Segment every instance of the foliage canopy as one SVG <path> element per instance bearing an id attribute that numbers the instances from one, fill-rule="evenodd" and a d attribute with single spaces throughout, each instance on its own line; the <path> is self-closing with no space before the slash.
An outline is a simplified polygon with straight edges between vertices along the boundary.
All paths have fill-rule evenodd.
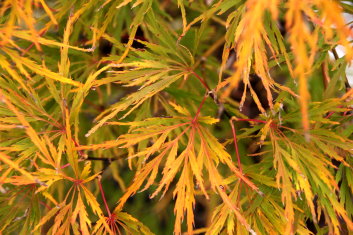
<path id="1" fill-rule="evenodd" d="M 343 234 L 353 230 L 353 155 L 352 95 L 345 70 L 353 55 L 351 22 L 345 22 L 342 14 L 353 15 L 353 5 L 346 1 L 320 0 L 200 0 L 191 1 L 175 0 L 4 0 L 0 5 L 0 233 L 9 234 L 178 234 L 327 234 Z M 345 56 L 339 59 L 336 49 L 337 45 L 345 47 Z M 201 206 L 205 211 L 196 210 Z"/>

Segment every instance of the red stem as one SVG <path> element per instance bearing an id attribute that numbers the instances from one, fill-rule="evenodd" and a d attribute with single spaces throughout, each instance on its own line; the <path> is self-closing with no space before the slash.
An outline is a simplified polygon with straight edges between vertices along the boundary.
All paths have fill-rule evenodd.
<path id="1" fill-rule="evenodd" d="M 70 166 L 70 163 L 68 163 L 64 165 L 59 168 L 63 169 L 67 167 Z"/>
<path id="2" fill-rule="evenodd" d="M 329 118 L 336 112 L 334 111 L 333 111 L 329 113 L 325 118 Z"/>
<path id="3" fill-rule="evenodd" d="M 207 97 L 207 95 L 205 95 L 202 100 L 194 117 L 192 121 L 192 123 L 195 123 L 200 113 L 202 107 Z"/>
<path id="4" fill-rule="evenodd" d="M 77 142 L 72 136 L 71 138 L 74 143 L 75 147 L 80 147 L 80 146 Z M 82 157 L 84 156 L 84 154 L 82 150 L 78 150 L 79 155 Z"/>
<path id="5" fill-rule="evenodd" d="M 329 112 L 325 118 L 329 118 L 337 111 L 332 111 L 330 112 Z M 342 106 L 338 106 L 338 108 L 342 108 L 344 106 L 340 105 Z"/>
<path id="6" fill-rule="evenodd" d="M 100 180 L 99 178 L 98 180 L 98 184 L 101 194 L 102 197 L 106 208 L 107 212 L 109 216 L 109 218 L 111 217 L 111 213 L 108 206 L 105 196 Z"/>
<path id="7" fill-rule="evenodd" d="M 22 56 L 26 55 L 31 48 L 36 44 L 34 43 L 33 43 L 25 49 L 22 53 L 21 56 Z M 39 33 L 39 36 L 43 36 L 47 31 L 45 28 L 43 31 Z"/>
<path id="8" fill-rule="evenodd" d="M 207 83 L 206 83 L 205 79 L 204 79 L 198 75 L 198 74 L 193 71 L 194 70 L 189 69 L 188 71 L 192 73 L 202 84 L 207 90 L 208 91 L 210 91 L 211 90 Z"/>
<path id="9" fill-rule="evenodd" d="M 232 120 L 230 120 L 230 122 L 232 130 L 233 137 L 234 141 L 234 145 L 236 153 L 236 155 L 238 162 L 238 166 L 241 173 L 243 174 L 241 163 L 239 152 L 237 141 L 237 138 L 235 129 L 234 124 Z"/>
<path id="10" fill-rule="evenodd" d="M 61 166 L 60 169 L 63 169 L 71 165 L 69 164 L 71 163 L 67 163 L 67 164 Z M 84 161 L 86 159 L 81 158 L 77 160 L 79 161 L 78 162 Z"/>
<path id="11" fill-rule="evenodd" d="M 40 204 L 44 206 L 49 210 L 53 209 L 45 203 L 41 201 L 39 201 Z"/>

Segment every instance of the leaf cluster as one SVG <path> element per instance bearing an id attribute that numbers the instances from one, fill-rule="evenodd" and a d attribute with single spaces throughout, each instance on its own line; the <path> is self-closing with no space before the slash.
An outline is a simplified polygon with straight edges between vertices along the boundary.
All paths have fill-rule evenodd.
<path id="1" fill-rule="evenodd" d="M 194 234 L 347 234 L 353 231 L 353 186 L 352 157 L 353 151 L 352 94 L 346 69 L 353 55 L 351 22 L 345 22 L 342 14 L 353 15 L 353 6 L 345 1 L 321 0 L 217 0 L 213 1 L 155 0 L 63 0 L 6 0 L 0 3 L 0 233 L 5 234 Z M 345 56 L 339 59 L 337 45 L 345 47 Z M 201 204 L 205 209 L 204 213 L 196 210 Z"/>

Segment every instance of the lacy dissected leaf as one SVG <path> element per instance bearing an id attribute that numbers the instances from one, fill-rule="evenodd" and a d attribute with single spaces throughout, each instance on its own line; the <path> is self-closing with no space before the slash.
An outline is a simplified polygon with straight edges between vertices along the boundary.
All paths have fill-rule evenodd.
<path id="1" fill-rule="evenodd" d="M 336 31 L 341 41 L 347 48 L 347 59 L 350 60 L 352 51 L 352 47 L 348 46 L 347 37 L 351 34 L 350 30 L 346 28 L 343 17 L 341 17 L 341 11 L 335 1 L 322 1 L 318 0 L 311 3 L 303 1 L 288 1 L 288 10 L 286 13 L 286 26 L 289 32 L 289 39 L 295 59 L 296 68 L 294 70 L 294 77 L 298 78 L 299 82 L 299 90 L 303 127 L 307 132 L 309 129 L 309 124 L 308 103 L 310 96 L 308 90 L 307 81 L 311 72 L 311 68 L 314 61 L 317 50 L 318 33 L 323 33 L 328 41 L 332 39 L 333 35 L 332 25 L 336 25 Z M 310 30 L 307 26 L 307 21 L 302 17 L 305 13 L 316 27 L 314 30 Z M 314 4 L 320 9 L 317 13 L 313 11 L 312 4 Z M 310 48 L 309 53 L 307 48 Z M 307 137 L 308 139 L 308 133 L 306 133 Z"/>
<path id="2" fill-rule="evenodd" d="M 261 79 L 267 93 L 267 97 L 270 108 L 272 108 L 272 95 L 270 89 L 274 83 L 269 75 L 269 71 L 267 63 L 268 59 L 266 53 L 265 45 L 269 46 L 273 55 L 275 52 L 272 48 L 272 43 L 276 45 L 277 41 L 271 42 L 268 36 L 264 25 L 260 24 L 263 20 L 265 12 L 264 9 L 268 10 L 271 12 L 273 20 L 277 18 L 278 12 L 277 5 L 279 1 L 267 1 L 248 1 L 245 6 L 245 12 L 240 21 L 237 17 L 229 18 L 228 21 L 232 21 L 232 24 L 237 25 L 234 35 L 230 35 L 228 44 L 230 48 L 234 48 L 236 41 L 237 59 L 234 65 L 236 69 L 234 74 L 222 84 L 219 84 L 218 89 L 228 83 L 230 84 L 230 88 L 226 91 L 225 96 L 230 93 L 230 89 L 236 87 L 240 79 L 242 76 L 245 87 L 241 102 L 241 107 L 245 100 L 247 87 L 249 87 L 251 93 L 261 113 L 265 111 L 261 104 L 257 95 L 254 91 L 249 80 L 249 75 L 251 71 L 251 66 L 253 63 L 255 72 Z M 227 48 L 224 56 L 226 60 L 230 49 Z"/>
<path id="3" fill-rule="evenodd" d="M 41 216 L 40 203 L 39 196 L 35 192 L 35 188 L 36 188 L 34 184 L 28 184 L 30 185 L 20 186 L 14 189 L 3 191 L 0 197 L 0 204 L 1 208 L 0 219 L 1 224 L 0 231 L 3 233 L 17 232 L 26 233 L 31 233 L 31 228 L 37 224 Z"/>
<path id="4" fill-rule="evenodd" d="M 147 25 L 152 32 L 160 36 L 159 40 L 160 44 L 155 44 L 148 42 L 141 41 L 147 48 L 143 50 L 135 50 L 123 63 L 111 65 L 114 68 L 120 68 L 123 70 L 111 71 L 110 76 L 96 81 L 94 86 L 99 86 L 112 83 L 116 83 L 121 84 L 125 87 L 138 87 L 137 91 L 129 95 L 103 112 L 98 118 L 98 123 L 85 135 L 88 136 L 93 133 L 107 121 L 115 116 L 119 113 L 125 111 L 124 118 L 138 107 L 144 102 L 176 81 L 183 77 L 185 79 L 192 73 L 190 67 L 194 62 L 191 54 L 188 49 L 177 43 L 175 38 L 170 35 L 158 25 L 153 14 L 148 13 Z"/>
<path id="5" fill-rule="evenodd" d="M 282 202 L 278 196 L 278 190 L 273 188 L 264 189 L 265 197 L 250 193 L 242 187 L 242 183 L 238 181 L 233 187 L 233 189 L 229 196 L 233 203 L 240 209 L 246 220 L 250 222 L 251 230 L 251 234 L 283 234 L 287 223 L 282 206 Z M 206 234 L 219 234 L 223 232 L 227 234 L 247 234 L 249 233 L 237 219 L 233 211 L 229 210 L 227 205 L 223 203 L 216 208 L 213 213 L 211 226 L 208 229 Z M 312 234 L 305 227 L 304 223 L 300 223 L 297 229 L 299 234 Z M 246 196 L 251 202 L 244 200 L 238 200 Z"/>
<path id="6" fill-rule="evenodd" d="M 293 129 L 286 127 L 286 122 L 278 125 L 276 121 L 269 119 L 263 124 L 258 135 L 260 143 L 270 147 L 271 155 L 263 152 L 264 156 L 273 158 L 273 165 L 276 170 L 276 182 L 277 186 L 281 191 L 281 199 L 284 205 L 284 209 L 283 213 L 287 221 L 285 228 L 281 233 L 295 233 L 297 229 L 295 215 L 297 210 L 310 210 L 313 221 L 318 221 L 322 212 L 326 219 L 330 220 L 329 227 L 335 233 L 339 233 L 340 225 L 339 218 L 343 219 L 349 229 L 353 224 L 339 197 L 333 192 L 340 191 L 333 169 L 338 168 L 332 162 L 337 161 L 340 165 L 341 172 L 346 167 L 350 167 L 349 163 L 353 145 L 352 141 L 322 127 L 329 125 L 337 125 L 337 122 L 330 120 L 331 114 L 327 115 L 330 109 L 338 112 L 342 112 L 347 109 L 342 107 L 337 107 L 337 100 L 333 99 L 318 103 L 311 106 L 312 120 L 316 125 L 316 129 L 310 132 L 311 138 L 309 143 L 303 136 L 303 131 Z M 289 115 L 284 115 L 282 120 L 293 122 Z M 300 200 L 306 200 L 306 204 L 299 203 Z M 321 116 L 326 114 L 326 119 Z M 268 137 L 270 141 L 263 141 L 267 139 Z M 344 106 L 348 104 L 343 102 Z"/>
<path id="7" fill-rule="evenodd" d="M 318 0 L 213 0 L 198 1 L 176 0 L 69 0 L 3 0 L 0 5 L 0 234 L 154 234 L 183 234 L 304 234 L 348 234 L 352 232 L 353 195 L 352 166 L 353 137 L 352 94 L 349 65 L 352 55 L 352 23 L 347 20 L 353 13 L 350 1 Z"/>
<path id="8" fill-rule="evenodd" d="M 222 163 L 226 165 L 253 190 L 258 191 L 258 189 L 250 180 L 243 176 L 233 164 L 230 156 L 225 150 L 223 146 L 210 134 L 206 128 L 202 126 L 202 123 L 212 123 L 215 121 L 208 117 L 177 116 L 170 118 L 158 118 L 148 119 L 144 121 L 125 123 L 131 127 L 131 133 L 120 136 L 117 142 L 120 147 L 127 148 L 131 147 L 144 140 L 153 139 L 153 144 L 137 153 L 133 154 L 128 158 L 142 157 L 143 161 L 143 165 L 136 173 L 133 181 L 121 199 L 115 211 L 120 211 L 127 199 L 139 190 L 143 191 L 152 186 L 157 179 L 161 168 L 162 177 L 155 191 L 150 197 L 152 198 L 158 195 L 159 192 L 163 191 L 162 198 L 179 172 L 181 172 L 174 190 L 173 194 L 176 199 L 174 211 L 176 215 L 176 219 L 174 231 L 177 235 L 181 233 L 181 225 L 186 212 L 187 218 L 188 233 L 191 233 L 194 225 L 194 216 L 193 209 L 195 205 L 195 189 L 194 179 L 197 183 L 198 187 L 207 198 L 209 197 L 205 187 L 205 178 L 202 176 L 207 173 L 213 190 L 220 193 L 223 200 L 227 201 L 227 205 L 234 210 L 238 220 L 250 230 L 251 228 L 241 214 L 232 204 L 228 198 L 227 194 L 219 189 L 223 187 L 223 178 L 217 168 L 218 163 Z M 186 113 L 177 105 L 173 103 L 173 107 L 180 113 Z M 118 122 L 112 124 L 122 125 L 124 123 Z M 142 184 L 146 181 L 145 185 Z"/>
<path id="9" fill-rule="evenodd" d="M 91 164 L 89 163 L 84 166 L 78 179 L 74 179 L 62 173 L 60 175 L 56 170 L 42 169 L 39 175 L 42 180 L 47 183 L 46 187 L 39 188 L 36 192 L 40 192 L 53 203 L 55 203 L 54 207 L 49 210 L 41 219 L 34 229 L 33 231 L 35 231 L 45 224 L 55 216 L 54 222 L 50 226 L 49 233 L 63 233 L 71 230 L 71 229 L 77 232 L 80 231 L 86 234 L 90 234 L 92 223 L 88 215 L 89 211 L 87 209 L 89 208 L 99 219 L 104 217 L 99 205 L 95 197 L 84 184 L 89 182 L 96 178 L 99 173 L 91 175 Z M 61 203 L 57 203 L 57 200 L 48 194 L 48 188 L 59 180 L 66 180 L 66 182 L 71 181 L 71 187 L 65 196 L 65 198 Z M 104 220 L 103 224 L 109 232 L 110 230 L 108 225 Z M 70 195 L 73 198 L 68 199 Z"/>
<path id="10" fill-rule="evenodd" d="M 228 96 L 232 89 L 236 88 L 241 79 L 245 86 L 240 105 L 240 109 L 245 102 L 247 89 L 248 88 L 261 113 L 265 112 L 264 108 L 252 86 L 249 79 L 250 74 L 255 73 L 261 80 L 266 91 L 268 104 L 271 109 L 273 100 L 271 91 L 276 86 L 282 89 L 288 89 L 274 82 L 270 75 L 269 62 L 270 58 L 269 51 L 277 64 L 282 56 L 288 67 L 291 76 L 299 80 L 299 96 L 301 107 L 303 129 L 309 131 L 308 103 L 310 98 L 307 84 L 316 53 L 319 33 L 323 34 L 327 43 L 338 43 L 333 35 L 337 34 L 339 43 L 347 49 L 347 61 L 351 59 L 352 48 L 347 39 L 353 33 L 345 24 L 340 6 L 334 1 L 317 0 L 312 2 L 302 1 L 290 1 L 286 3 L 277 0 L 261 1 L 253 0 L 242 4 L 238 1 L 223 1 L 215 2 L 210 9 L 194 19 L 188 26 L 187 31 L 197 22 L 207 20 L 216 14 L 224 14 L 227 10 L 232 9 L 232 13 L 228 15 L 227 22 L 226 42 L 223 53 L 221 74 L 226 65 L 231 50 L 235 48 L 237 58 L 233 64 L 234 72 L 228 79 L 218 84 L 217 90 L 227 86 L 222 96 Z M 287 49 L 285 42 L 275 23 L 280 14 L 283 4 L 285 4 L 285 10 L 286 28 L 289 34 L 288 41 L 291 47 L 292 52 Z M 290 52 L 294 55 L 295 70 L 293 66 L 289 56 Z M 307 27 L 310 22 L 314 28 Z M 318 10 L 314 11 L 315 6 Z"/>
<path id="11" fill-rule="evenodd" d="M 123 212 L 119 211 L 121 212 L 113 213 L 111 218 L 103 218 L 98 221 L 95 226 L 93 230 L 93 233 L 98 234 L 105 234 L 114 233 L 112 234 L 120 233 L 120 229 L 119 228 L 121 227 L 127 232 L 130 234 L 140 234 L 151 235 L 155 234 L 153 233 L 143 224 L 135 218 L 130 215 L 130 214 Z M 108 230 L 106 226 L 105 228 L 103 221 L 106 220 L 110 227 Z"/>

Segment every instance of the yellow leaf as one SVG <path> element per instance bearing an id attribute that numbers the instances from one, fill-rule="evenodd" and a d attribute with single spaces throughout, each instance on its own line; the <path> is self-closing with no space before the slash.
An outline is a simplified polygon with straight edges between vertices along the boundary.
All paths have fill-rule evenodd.
<path id="1" fill-rule="evenodd" d="M 37 230 L 41 227 L 49 220 L 54 216 L 56 215 L 56 214 L 61 208 L 64 204 L 62 203 L 54 207 L 48 212 L 44 215 L 36 226 L 32 231 L 33 232 Z"/>
<path id="2" fill-rule="evenodd" d="M 84 85 L 81 83 L 73 80 L 51 71 L 44 67 L 39 65 L 25 57 L 22 57 L 13 52 L 12 52 L 7 49 L 3 48 L 2 50 L 4 51 L 11 56 L 15 60 L 21 61 L 23 65 L 24 65 L 39 75 L 58 81 L 78 87 L 82 87 Z"/>
<path id="3" fill-rule="evenodd" d="M 186 116 L 191 116 L 189 112 L 186 108 L 176 104 L 170 101 L 169 104 L 172 105 L 175 110 L 179 113 Z"/>
<path id="4" fill-rule="evenodd" d="M 58 23 L 56 19 L 47 5 L 44 0 L 39 0 L 43 7 L 43 8 L 50 18 L 52 22 L 56 25 L 58 24 Z"/>
<path id="5" fill-rule="evenodd" d="M 77 203 L 75 209 L 72 214 L 71 219 L 71 223 L 74 224 L 78 214 L 80 223 L 80 229 L 83 235 L 89 235 L 90 233 L 88 228 L 92 227 L 91 226 L 91 221 L 89 220 L 87 212 L 84 204 L 81 198 L 81 197 L 80 193 L 78 196 Z"/>
<path id="6" fill-rule="evenodd" d="M 10 157 L 0 152 L 0 160 L 6 164 L 10 167 L 18 171 L 23 175 L 28 178 L 28 179 L 33 181 L 33 183 L 42 183 L 39 180 L 34 177 L 28 172 L 24 170 L 17 164 L 11 160 L 10 161 Z"/>

